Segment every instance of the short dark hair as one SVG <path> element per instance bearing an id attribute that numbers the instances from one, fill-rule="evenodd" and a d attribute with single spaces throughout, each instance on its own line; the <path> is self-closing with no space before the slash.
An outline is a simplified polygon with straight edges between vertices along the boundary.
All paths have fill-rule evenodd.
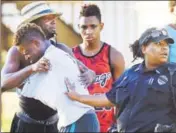
<path id="1" fill-rule="evenodd" d="M 43 40 L 46 39 L 45 33 L 43 31 L 40 27 L 33 23 L 26 23 L 28 24 L 24 24 L 19 27 L 16 32 L 13 39 L 13 44 L 17 46 L 19 45 L 24 41 L 30 40 L 32 36 L 33 37 L 38 37 Z"/>
<path id="2" fill-rule="evenodd" d="M 83 16 L 86 17 L 92 16 L 96 16 L 101 23 L 101 14 L 100 10 L 98 6 L 94 4 L 84 4 L 81 8 L 81 9 L 80 13 L 79 18 Z"/>

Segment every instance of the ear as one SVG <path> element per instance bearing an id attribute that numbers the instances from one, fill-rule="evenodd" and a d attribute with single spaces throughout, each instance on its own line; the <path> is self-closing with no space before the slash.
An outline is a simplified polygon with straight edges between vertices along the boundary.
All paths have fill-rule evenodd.
<path id="1" fill-rule="evenodd" d="M 25 48 L 23 46 L 19 45 L 20 46 L 17 46 L 18 51 L 22 54 L 26 53 L 25 52 Z"/>
<path id="2" fill-rule="evenodd" d="M 101 31 L 104 27 L 104 23 L 100 23 L 100 29 Z"/>
<path id="3" fill-rule="evenodd" d="M 144 45 L 142 45 L 141 50 L 144 55 L 146 52 L 146 46 Z"/>

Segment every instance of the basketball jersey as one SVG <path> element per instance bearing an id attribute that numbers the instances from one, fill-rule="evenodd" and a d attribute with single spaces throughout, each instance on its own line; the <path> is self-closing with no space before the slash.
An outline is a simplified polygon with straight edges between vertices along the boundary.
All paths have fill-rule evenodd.
<path id="1" fill-rule="evenodd" d="M 111 89 L 113 80 L 111 72 L 110 63 L 110 45 L 104 43 L 102 47 L 98 53 L 96 55 L 92 56 L 84 56 L 79 46 L 74 47 L 72 50 L 76 58 L 86 65 L 89 69 L 93 70 L 96 74 L 96 78 L 94 84 L 88 86 L 89 93 L 92 95 L 97 95 L 108 92 Z M 100 123 L 101 132 L 107 132 L 107 129 L 111 126 L 114 121 L 114 109 L 109 107 L 99 108 L 100 107 L 95 107 L 96 112 Z"/>

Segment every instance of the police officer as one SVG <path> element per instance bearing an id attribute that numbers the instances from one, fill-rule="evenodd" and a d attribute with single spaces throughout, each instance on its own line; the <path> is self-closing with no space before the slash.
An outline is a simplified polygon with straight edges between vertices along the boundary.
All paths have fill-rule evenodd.
<path id="1" fill-rule="evenodd" d="M 134 41 L 136 42 L 130 46 L 131 50 L 132 50 L 134 59 L 139 57 L 145 60 L 141 63 L 133 66 L 122 74 L 118 80 L 114 82 L 113 87 L 109 92 L 103 95 L 97 96 L 85 95 L 81 95 L 74 91 L 74 86 L 67 81 L 67 85 L 70 91 L 65 94 L 73 100 L 74 100 L 93 106 L 112 106 L 117 105 L 119 106 L 118 123 L 117 127 L 119 132 L 153 132 L 158 124 L 169 125 L 173 124 L 176 119 L 176 109 L 174 105 L 175 101 L 174 95 L 176 91 L 176 72 L 174 72 L 176 69 L 176 64 L 167 63 L 169 54 L 169 44 L 173 44 L 174 40 L 169 37 L 165 29 L 150 28 L 145 31 L 138 40 Z"/>

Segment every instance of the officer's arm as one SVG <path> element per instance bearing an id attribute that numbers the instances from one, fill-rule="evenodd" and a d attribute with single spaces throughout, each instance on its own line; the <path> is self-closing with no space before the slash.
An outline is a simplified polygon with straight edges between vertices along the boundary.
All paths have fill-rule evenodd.
<path id="1" fill-rule="evenodd" d="M 8 52 L 5 64 L 4 65 L 1 72 L 1 86 L 2 92 L 5 91 L 6 91 L 13 88 L 20 86 L 21 82 L 22 84 L 24 80 L 30 75 L 32 71 L 31 72 L 31 67 L 27 67 L 22 70 L 18 70 L 20 69 L 20 56 L 21 56 L 16 47 L 11 47 Z"/>
<path id="2" fill-rule="evenodd" d="M 68 91 L 70 92 L 66 92 L 66 95 L 71 99 L 85 104 L 96 107 L 108 107 L 115 106 L 114 104 L 109 101 L 105 94 L 97 95 L 81 95 L 77 93 L 74 91 Z"/>
<path id="3" fill-rule="evenodd" d="M 114 48 L 112 47 L 111 47 L 110 52 L 110 61 L 112 72 L 112 74 L 114 81 L 119 78 L 124 71 L 125 67 L 125 63 L 123 55 L 118 51 Z"/>
<path id="4" fill-rule="evenodd" d="M 75 86 L 70 83 L 69 79 L 65 80 L 65 83 L 68 89 L 68 92 L 64 93 L 72 100 L 75 100 L 85 104 L 87 104 L 91 106 L 101 107 L 110 106 L 115 106 L 117 104 L 116 97 L 116 91 L 118 88 L 116 87 L 122 80 L 125 74 L 124 72 L 124 74 L 120 76 L 120 78 L 116 81 L 114 82 L 113 87 L 110 91 L 104 94 L 96 95 L 80 95 L 79 93 L 75 92 Z"/>

